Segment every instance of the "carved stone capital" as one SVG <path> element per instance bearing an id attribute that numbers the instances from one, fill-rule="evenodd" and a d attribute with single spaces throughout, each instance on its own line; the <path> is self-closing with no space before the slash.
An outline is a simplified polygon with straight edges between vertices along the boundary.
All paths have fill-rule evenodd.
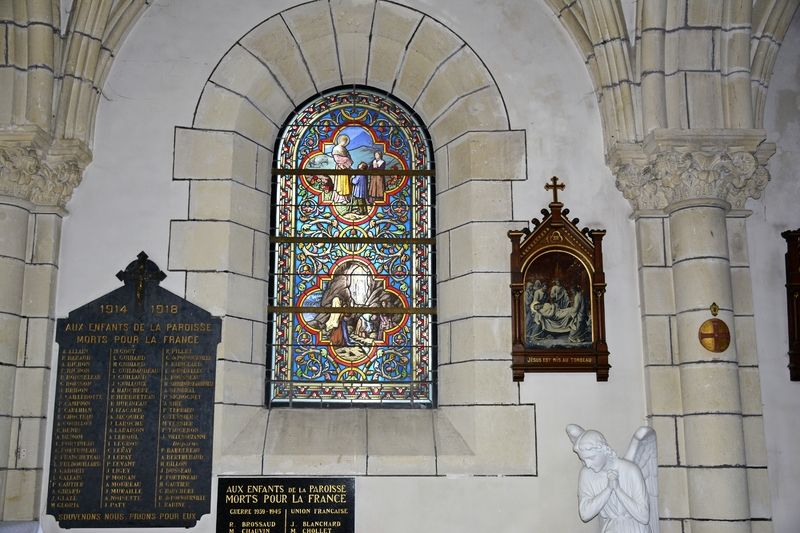
<path id="1" fill-rule="evenodd" d="M 54 143 L 44 150 L 39 143 L 2 141 L 0 145 L 0 195 L 6 195 L 29 201 L 35 205 L 64 207 L 71 197 L 74 190 L 81 182 L 84 170 L 91 159 L 89 152 L 83 148 L 82 143 L 65 141 Z"/>
<path id="2" fill-rule="evenodd" d="M 748 198 L 759 198 L 769 179 L 766 162 L 775 151 L 774 143 L 766 143 L 764 130 L 683 130 L 679 131 L 655 130 L 640 144 L 631 144 L 615 147 L 609 155 L 610 164 L 617 177 L 616 185 L 635 210 L 663 210 L 675 203 L 687 200 L 710 199 L 725 202 L 735 209 L 742 209 Z"/>

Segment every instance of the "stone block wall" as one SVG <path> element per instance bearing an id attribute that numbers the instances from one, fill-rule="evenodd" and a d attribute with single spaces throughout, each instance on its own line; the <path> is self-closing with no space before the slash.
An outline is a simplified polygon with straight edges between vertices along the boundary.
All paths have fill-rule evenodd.
<path id="1" fill-rule="evenodd" d="M 509 379 L 510 346 L 506 346 L 511 318 L 491 287 L 508 285 L 506 231 L 521 224 L 512 217 L 512 182 L 526 179 L 525 132 L 510 129 L 500 92 L 483 64 L 465 43 L 435 20 L 397 4 L 349 1 L 305 4 L 288 10 L 259 24 L 227 51 L 205 86 L 191 127 L 176 127 L 174 179 L 189 182 L 187 217 L 171 222 L 169 269 L 186 272 L 186 297 L 224 319 L 222 343 L 219 350 L 214 465 L 217 474 L 402 475 L 535 475 L 535 406 L 520 403 L 518 386 Z M 270 363 L 266 348 L 268 256 L 272 151 L 279 129 L 294 108 L 313 94 L 345 83 L 360 83 L 387 90 L 413 107 L 430 129 L 435 150 L 437 218 L 438 368 L 438 409 L 425 411 L 396 409 L 296 410 L 265 408 L 265 385 Z M 341 10 L 352 13 L 363 3 L 369 16 L 344 18 Z M 324 21 L 311 31 L 309 21 Z"/>

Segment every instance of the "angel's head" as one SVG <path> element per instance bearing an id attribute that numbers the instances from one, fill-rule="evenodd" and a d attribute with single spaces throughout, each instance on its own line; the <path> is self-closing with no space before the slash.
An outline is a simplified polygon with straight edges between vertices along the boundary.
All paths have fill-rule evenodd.
<path id="1" fill-rule="evenodd" d="M 616 458 L 616 454 L 611 448 L 604 437 L 600 432 L 593 430 L 583 430 L 580 426 L 570 425 L 567 429 L 568 434 L 573 443 L 573 449 L 585 466 L 595 472 L 600 472 L 604 470 L 608 464 L 609 460 Z"/>

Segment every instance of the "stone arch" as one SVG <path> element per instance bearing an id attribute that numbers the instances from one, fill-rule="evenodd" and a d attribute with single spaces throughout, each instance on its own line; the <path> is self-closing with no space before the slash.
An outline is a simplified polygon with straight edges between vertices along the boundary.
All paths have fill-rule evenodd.
<path id="1" fill-rule="evenodd" d="M 320 0 L 287 9 L 258 24 L 227 51 L 203 87 L 191 127 L 176 127 L 173 179 L 190 182 L 187 218 L 171 222 L 168 269 L 186 272 L 186 297 L 223 318 L 223 334 L 218 356 L 214 466 L 218 473 L 255 472 L 314 472 L 321 456 L 336 455 L 337 472 L 357 475 L 386 474 L 499 474 L 536 475 L 534 405 L 520 403 L 518 386 L 508 379 L 510 352 L 510 316 L 497 287 L 508 287 L 508 229 L 525 223 L 512 220 L 512 181 L 526 179 L 525 132 L 511 129 L 502 95 L 487 67 L 463 39 L 426 14 L 383 0 Z M 264 409 L 265 376 L 269 369 L 266 353 L 269 215 L 272 150 L 281 125 L 297 105 L 326 89 L 349 84 L 372 86 L 401 99 L 421 117 L 431 134 L 436 164 L 439 322 L 438 409 L 404 411 L 401 419 L 383 410 L 371 410 L 367 440 L 367 415 L 360 410 L 326 410 Z M 399 435 L 409 440 L 409 454 L 420 458 L 412 465 L 396 463 L 388 456 Z M 513 432 L 521 445 L 510 449 L 501 439 Z M 303 428 L 318 428 L 319 438 L 295 435 Z M 493 431 L 474 430 L 489 423 Z"/>
<path id="2" fill-rule="evenodd" d="M 494 131 L 510 129 L 505 103 L 495 81 L 482 61 L 464 41 L 438 21 L 420 12 L 385 1 L 349 0 L 336 2 L 318 1 L 300 5 L 273 16 L 258 25 L 236 43 L 220 61 L 205 86 L 195 113 L 193 127 L 239 131 L 263 146 L 272 146 L 277 127 L 296 106 L 322 90 L 345 84 L 361 84 L 381 89 L 403 100 L 421 116 L 431 130 L 435 149 L 470 131 Z"/>
<path id="3" fill-rule="evenodd" d="M 606 150 L 618 143 L 631 143 L 641 139 L 641 125 L 638 120 L 634 101 L 638 84 L 631 59 L 630 40 L 619 0 L 595 2 L 579 2 L 567 0 L 545 0 L 573 40 L 583 59 L 595 89 L 601 114 Z"/>
<path id="4" fill-rule="evenodd" d="M 795 14 L 800 6 L 800 2 L 785 2 L 771 3 L 764 0 L 757 0 L 753 6 L 753 12 L 751 46 L 751 69 L 750 81 L 752 89 L 753 123 L 756 128 L 764 128 L 764 113 L 768 88 L 779 53 L 780 47 L 790 26 L 794 19 L 796 25 L 800 25 L 800 21 L 795 19 Z"/>
<path id="5" fill-rule="evenodd" d="M 672 127 L 671 122 L 681 125 L 680 118 L 668 116 L 667 90 L 664 84 L 665 58 L 675 54 L 665 42 L 667 8 L 663 2 L 637 2 L 636 50 L 634 55 L 620 0 L 606 0 L 598 2 L 577 2 L 566 0 L 547 0 L 548 4 L 572 38 L 585 63 L 596 91 L 602 118 L 606 148 L 609 152 L 616 143 L 638 143 L 654 129 Z M 798 2 L 771 2 L 767 0 L 757 0 L 742 10 L 718 15 L 713 25 L 741 28 L 750 27 L 750 34 L 726 41 L 720 69 L 729 79 L 724 81 L 723 88 L 731 107 L 727 110 L 724 128 L 763 128 L 764 107 L 770 79 L 781 44 L 798 6 Z"/>
<path id="6" fill-rule="evenodd" d="M 91 1 L 76 3 L 70 16 L 64 40 L 64 51 L 58 67 L 62 78 L 54 113 L 54 131 L 58 138 L 80 140 L 89 148 L 93 141 L 95 121 L 101 93 L 115 57 L 129 32 L 150 5 L 146 0 L 123 0 L 115 2 Z"/>

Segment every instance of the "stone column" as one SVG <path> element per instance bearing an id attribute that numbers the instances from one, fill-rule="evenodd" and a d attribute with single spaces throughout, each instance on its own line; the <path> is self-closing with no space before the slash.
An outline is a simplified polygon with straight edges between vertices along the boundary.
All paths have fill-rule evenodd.
<path id="1" fill-rule="evenodd" d="M 763 165 L 775 149 L 763 142 L 765 135 L 761 130 L 713 130 L 695 131 L 655 130 L 641 144 L 617 148 L 612 158 L 618 177 L 617 185 L 634 206 L 638 241 L 649 418 L 659 433 L 660 501 L 662 531 L 670 533 L 690 526 L 693 533 L 771 531 L 771 524 L 761 505 L 750 505 L 768 498 L 761 477 L 750 472 L 765 470 L 759 442 L 764 442 L 759 412 L 757 424 L 745 422 L 743 406 L 751 404 L 754 353 L 738 354 L 738 346 L 754 346 L 737 340 L 735 315 L 750 313 L 749 277 L 743 285 L 742 275 L 749 274 L 737 244 L 737 266 L 732 270 L 729 242 L 740 242 L 744 235 L 729 239 L 728 227 L 743 229 L 740 210 L 735 212 L 736 222 L 729 221 L 732 206 L 742 208 L 747 198 L 758 198 L 768 178 Z M 709 352 L 698 341 L 698 328 L 711 315 L 709 308 L 713 302 L 720 306 L 719 316 L 731 330 L 731 344 L 722 353 Z"/>
<path id="2" fill-rule="evenodd" d="M 0 392 L 0 452 L 0 516 L 4 516 L 5 489 L 9 483 L 9 468 L 14 466 L 16 459 L 16 447 L 10 444 L 13 424 L 13 396 L 21 334 L 25 330 L 22 326 L 22 292 L 24 280 L 26 250 L 28 246 L 28 230 L 30 215 L 29 206 L 14 198 L 0 197 Z"/>
<path id="3" fill-rule="evenodd" d="M 679 200 L 668 207 L 677 332 L 677 345 L 683 414 L 684 440 L 684 462 L 687 467 L 688 500 L 690 516 L 695 519 L 712 520 L 749 521 L 750 515 L 737 353 L 734 342 L 722 353 L 709 352 L 698 342 L 698 327 L 711 316 L 709 308 L 713 302 L 720 306 L 719 318 L 733 329 L 733 303 L 725 215 L 730 206 L 725 201 L 711 198 Z M 703 522 L 692 525 L 693 530 L 723 531 L 721 523 L 708 524 Z M 724 531 L 750 531 L 749 524 L 743 522 L 726 524 Z"/>
<path id="4" fill-rule="evenodd" d="M 37 128 L 22 128 L 14 133 L 0 134 L 0 521 L 36 520 L 39 514 L 49 385 L 54 327 L 54 304 L 63 207 L 80 180 L 90 155 L 76 143 L 54 143 Z"/>

